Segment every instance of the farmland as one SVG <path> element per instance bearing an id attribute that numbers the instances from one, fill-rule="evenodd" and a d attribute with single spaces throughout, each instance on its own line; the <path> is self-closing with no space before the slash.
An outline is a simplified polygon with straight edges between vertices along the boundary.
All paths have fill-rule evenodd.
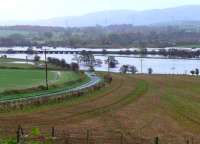
<path id="1" fill-rule="evenodd" d="M 46 73 L 43 67 L 44 67 L 44 62 L 40 61 L 36 63 L 32 61 L 26 62 L 25 60 L 17 59 L 4 58 L 0 58 L 0 63 L 1 61 L 0 68 L 1 66 L 0 73 L 0 101 L 11 100 L 15 100 L 25 98 L 29 98 L 41 96 L 57 92 L 61 92 L 61 91 L 75 87 L 77 87 L 89 81 L 90 79 L 82 73 L 80 72 L 76 72 L 69 70 L 65 70 L 53 64 L 48 65 L 49 69 L 47 73 L 48 75 L 48 85 L 49 87 L 47 91 L 46 86 Z M 42 65 L 39 68 L 38 65 Z"/>
<path id="2" fill-rule="evenodd" d="M 11 89 L 20 89 L 29 88 L 40 85 L 45 85 L 45 71 L 39 70 L 28 70 L 10 69 L 1 69 L 0 72 L 1 77 L 0 78 L 1 83 L 0 84 L 0 92 Z M 49 71 L 48 76 L 49 81 L 52 83 L 63 83 L 69 81 L 77 80 L 79 76 L 71 72 L 63 72 L 53 71 Z"/>
<path id="3" fill-rule="evenodd" d="M 50 89 L 46 90 L 45 83 L 45 72 L 41 70 L 22 70 L 6 69 L 4 70 L 0 70 L 1 78 L 1 84 L 0 99 L 1 101 L 10 100 L 14 100 L 24 98 L 29 98 L 39 96 L 44 96 L 48 94 L 54 93 L 59 91 L 63 91 L 65 89 L 72 88 L 83 84 L 89 80 L 86 76 L 83 80 L 81 74 L 68 71 L 64 72 L 65 71 L 49 71 L 48 74 L 48 78 L 49 88 Z"/>
<path id="4" fill-rule="evenodd" d="M 0 133 L 5 136 L 10 136 L 15 134 L 17 124 L 20 124 L 28 131 L 34 127 L 38 127 L 45 132 L 49 132 L 50 126 L 55 126 L 57 131 L 57 135 L 63 131 L 85 131 L 87 128 L 94 132 L 101 132 L 110 131 L 109 137 L 113 137 L 112 133 L 121 132 L 129 143 L 137 142 L 141 143 L 148 143 L 153 142 L 153 138 L 157 136 L 161 139 L 162 143 L 183 144 L 187 138 L 194 138 L 194 142 L 199 143 L 200 123 L 199 87 L 200 81 L 199 77 L 181 76 L 169 76 L 157 75 L 153 76 L 137 75 L 126 75 L 112 74 L 113 78 L 113 82 L 101 90 L 92 92 L 81 97 L 75 97 L 60 103 L 49 104 L 22 110 L 21 111 L 17 110 L 12 112 L 0 114 Z"/>
<path id="5" fill-rule="evenodd" d="M 18 70 L 2 69 L 4 70 L 0 70 L 0 76 L 1 74 L 0 82 L 1 80 L 0 89 L 1 92 L 8 89 L 15 89 L 30 88 L 30 87 L 44 84 L 45 73 L 43 71 L 33 70 Z M 52 72 L 49 73 L 49 78 L 51 81 L 55 80 L 56 74 L 55 74 Z"/>

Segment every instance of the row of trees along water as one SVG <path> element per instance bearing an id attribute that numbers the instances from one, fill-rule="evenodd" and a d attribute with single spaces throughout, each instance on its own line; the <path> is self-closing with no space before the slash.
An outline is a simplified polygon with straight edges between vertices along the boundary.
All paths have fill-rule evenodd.
<path id="1" fill-rule="evenodd" d="M 103 62 L 99 59 L 95 59 L 94 55 L 90 54 L 92 53 L 85 52 L 83 53 L 78 57 L 77 54 L 74 59 L 74 60 L 78 61 L 79 64 L 85 64 L 83 65 L 88 66 L 90 71 L 94 71 L 95 70 L 94 67 L 98 65 L 99 67 Z M 138 72 L 137 68 L 133 65 L 122 65 L 120 68 L 120 72 L 126 74 L 124 73 L 129 73 L 136 74 Z M 116 68 L 116 67 L 119 63 L 115 58 L 114 56 L 108 56 L 108 57 L 105 61 L 105 62 L 108 66 L 108 72 L 110 68 Z M 152 68 L 148 68 L 148 74 L 152 74 L 153 73 L 153 69 Z"/>
<path id="2" fill-rule="evenodd" d="M 50 63 L 60 67 L 64 69 L 75 71 L 78 71 L 79 69 L 79 65 L 76 63 L 70 63 L 72 64 L 65 63 L 67 62 L 63 59 L 60 59 L 62 60 L 55 58 L 49 57 L 47 58 L 48 62 L 49 63 Z"/>
<path id="3" fill-rule="evenodd" d="M 103 62 L 99 59 L 95 59 L 94 55 L 92 55 L 92 54 L 85 51 L 86 52 L 81 53 L 81 55 L 79 57 L 75 56 L 74 60 L 77 60 L 79 64 L 84 64 L 84 65 L 89 67 L 89 70 L 93 71 L 95 70 L 94 67 L 96 66 L 100 66 Z M 136 66 L 132 65 L 122 65 L 119 70 L 120 72 L 124 74 L 126 73 L 130 73 L 134 74 L 138 73 L 138 70 Z M 105 61 L 105 62 L 108 66 L 108 72 L 110 68 L 116 68 L 116 67 L 119 63 L 115 58 L 114 56 L 108 56 L 108 57 Z M 195 69 L 190 71 L 190 74 L 193 75 L 198 75 L 200 74 L 200 70 L 197 68 Z M 153 74 L 153 67 L 152 69 L 151 67 L 147 69 L 147 73 L 149 74 Z M 175 69 L 174 66 L 173 69 Z M 142 74 L 142 69 L 141 72 Z"/>
<path id="4" fill-rule="evenodd" d="M 164 49 L 166 48 L 154 49 L 148 50 L 147 48 L 143 48 L 132 50 L 127 49 L 123 50 L 115 51 L 109 51 L 104 48 L 102 51 L 92 51 L 92 48 L 90 51 L 80 50 L 81 55 L 84 55 L 88 53 L 95 54 L 115 54 L 132 55 L 139 55 L 143 57 L 147 57 L 149 55 L 153 56 L 158 55 L 162 56 L 166 58 L 175 58 L 173 57 L 182 58 L 199 58 L 200 56 L 200 50 L 198 49 L 194 50 L 190 49 L 178 48 L 174 48 Z M 38 51 L 33 49 L 31 46 L 24 51 L 28 54 L 37 54 L 41 49 L 38 48 Z M 14 54 L 18 52 L 11 48 L 9 48 L 9 49 L 5 51 L 8 54 Z M 54 51 L 56 51 L 56 48 L 54 48 Z M 66 50 L 67 52 L 67 49 Z"/>
<path id="5" fill-rule="evenodd" d="M 48 56 L 47 61 L 49 64 L 52 64 L 56 66 L 66 70 L 79 71 L 79 64 L 77 63 L 71 62 L 73 63 L 69 64 L 64 60 L 66 59 L 61 59 L 61 60 L 57 58 L 49 57 Z M 37 64 L 40 60 L 40 56 L 36 55 L 35 54 L 34 59 L 35 64 Z"/>

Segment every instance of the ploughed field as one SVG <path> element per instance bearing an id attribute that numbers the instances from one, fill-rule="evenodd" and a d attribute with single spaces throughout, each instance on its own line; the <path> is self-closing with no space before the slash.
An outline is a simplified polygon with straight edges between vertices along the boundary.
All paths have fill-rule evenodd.
<path id="1" fill-rule="evenodd" d="M 137 143 L 141 144 L 146 143 L 153 143 L 154 137 L 158 136 L 162 144 L 183 144 L 189 139 L 193 139 L 193 143 L 200 143 L 200 87 L 200 78 L 187 76 L 166 76 L 160 75 L 154 76 L 134 75 L 128 75 L 112 74 L 113 78 L 113 82 L 105 87 L 98 91 L 92 92 L 84 96 L 71 98 L 61 103 L 53 103 L 46 105 L 35 107 L 30 107 L 21 111 L 7 112 L 0 114 L 0 135 L 5 136 L 14 136 L 18 124 L 21 124 L 25 131 L 29 131 L 35 127 L 39 128 L 44 132 L 50 133 L 51 127 L 55 126 L 57 136 L 62 136 L 64 132 L 76 133 L 76 137 L 78 140 L 79 136 L 77 133 L 80 133 L 80 137 L 84 137 L 87 129 L 89 129 L 92 134 L 94 144 L 95 143 L 95 139 L 103 143 L 120 143 L 120 141 L 111 141 L 112 138 L 116 140 L 116 133 L 122 133 L 126 142 L 133 144 Z M 95 137 L 95 134 L 101 134 L 103 138 Z M 85 143 L 85 141 L 81 141 L 78 143 Z"/>

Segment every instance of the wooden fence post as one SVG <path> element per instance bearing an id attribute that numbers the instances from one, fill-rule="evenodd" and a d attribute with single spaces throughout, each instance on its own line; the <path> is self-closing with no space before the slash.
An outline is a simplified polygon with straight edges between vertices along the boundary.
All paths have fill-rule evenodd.
<path id="1" fill-rule="evenodd" d="M 65 144 L 69 144 L 70 140 L 70 133 L 69 133 L 65 136 L 67 136 L 65 139 Z"/>
<path id="2" fill-rule="evenodd" d="M 67 134 L 64 130 L 63 132 L 64 144 L 69 144 L 69 139 L 70 135 L 67 131 Z"/>
<path id="3" fill-rule="evenodd" d="M 86 141 L 87 144 L 89 144 L 89 130 L 87 130 Z"/>
<path id="4" fill-rule="evenodd" d="M 18 125 L 17 132 L 16 133 L 17 139 L 17 143 L 20 143 L 20 140 L 21 136 L 24 136 L 24 132 L 22 127 L 20 126 L 22 125 Z"/>
<path id="5" fill-rule="evenodd" d="M 16 132 L 16 136 L 17 144 L 19 144 L 20 140 L 20 134 L 19 127 Z"/>
<path id="6" fill-rule="evenodd" d="M 191 144 L 194 144 L 194 138 L 192 136 L 191 140 Z"/>
<path id="7" fill-rule="evenodd" d="M 21 127 L 19 124 L 16 132 L 16 135 L 17 143 L 20 143 L 20 137 L 23 136 L 24 136 L 24 132 L 22 127 Z"/>
<path id="8" fill-rule="evenodd" d="M 55 138 L 55 127 L 52 127 L 52 134 L 51 132 L 53 138 L 54 136 Z"/>
<path id="9" fill-rule="evenodd" d="M 159 144 L 159 137 L 155 137 L 154 144 Z"/>
<path id="10" fill-rule="evenodd" d="M 123 133 L 121 133 L 120 140 L 120 144 L 123 144 L 124 140 Z"/>
<path id="11" fill-rule="evenodd" d="M 19 129 L 20 133 L 21 131 L 21 136 L 24 136 L 24 131 L 22 127 L 21 126 L 20 124 Z"/>

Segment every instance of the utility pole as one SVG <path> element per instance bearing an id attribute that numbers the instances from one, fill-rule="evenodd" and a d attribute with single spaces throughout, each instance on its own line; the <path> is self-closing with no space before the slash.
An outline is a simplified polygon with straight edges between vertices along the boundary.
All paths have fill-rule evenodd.
<path id="1" fill-rule="evenodd" d="M 49 89 L 48 86 L 48 69 L 47 60 L 46 53 L 47 53 L 45 48 L 45 71 L 46 75 L 45 73 L 46 79 L 46 89 L 48 90 Z"/>
<path id="2" fill-rule="evenodd" d="M 28 56 L 26 56 L 26 62 L 28 65 Z"/>
<path id="3" fill-rule="evenodd" d="M 108 76 L 110 73 L 110 56 L 108 56 Z"/>
<path id="4" fill-rule="evenodd" d="M 143 74 L 143 58 L 141 56 L 141 74 Z"/>

